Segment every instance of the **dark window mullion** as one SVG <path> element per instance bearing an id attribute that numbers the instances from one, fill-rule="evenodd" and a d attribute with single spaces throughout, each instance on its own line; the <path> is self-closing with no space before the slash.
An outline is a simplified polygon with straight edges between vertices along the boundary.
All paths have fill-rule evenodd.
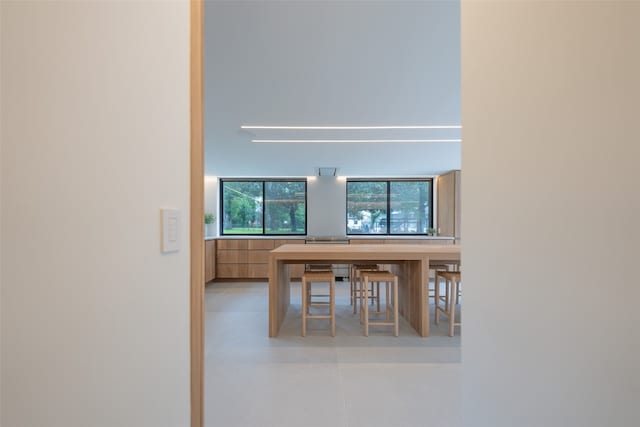
<path id="1" fill-rule="evenodd" d="M 391 221 L 390 223 L 391 215 L 391 211 L 390 190 L 391 192 L 390 186 L 390 182 L 392 181 L 386 181 L 387 191 L 387 220 L 386 235 L 391 235 Z"/>
<path id="2" fill-rule="evenodd" d="M 266 202 L 266 181 L 262 180 L 262 204 L 263 202 L 262 209 L 262 234 L 264 237 L 265 233 L 265 222 Z"/>

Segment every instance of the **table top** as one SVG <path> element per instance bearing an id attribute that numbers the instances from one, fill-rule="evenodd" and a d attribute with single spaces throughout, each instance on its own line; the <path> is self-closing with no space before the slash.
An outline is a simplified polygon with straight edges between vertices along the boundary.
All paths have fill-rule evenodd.
<path id="1" fill-rule="evenodd" d="M 384 260 L 388 261 L 401 260 L 419 260 L 426 256 L 432 260 L 459 260 L 461 248 L 459 245 L 435 245 L 413 244 L 359 244 L 355 245 L 339 244 L 307 244 L 303 245 L 291 244 L 285 244 L 271 251 L 271 258 L 275 260 L 303 260 L 316 260 L 320 261 L 333 260 L 339 261 L 346 260 L 373 260 L 377 261 Z"/>

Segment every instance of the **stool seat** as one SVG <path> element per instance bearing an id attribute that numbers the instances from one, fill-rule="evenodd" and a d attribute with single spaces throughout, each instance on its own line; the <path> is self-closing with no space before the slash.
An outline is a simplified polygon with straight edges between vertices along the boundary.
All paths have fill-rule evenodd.
<path id="1" fill-rule="evenodd" d="M 362 279 L 361 277 L 362 271 L 375 271 L 379 270 L 378 264 L 370 263 L 357 263 L 351 265 L 351 272 L 350 276 L 351 286 L 351 297 L 350 302 L 353 306 L 353 314 L 357 314 L 357 302 L 360 297 L 361 299 L 361 288 L 360 283 Z M 380 311 L 379 292 L 379 286 L 378 284 L 377 291 L 372 288 L 366 291 L 369 292 L 371 301 L 373 302 L 377 301 L 378 305 L 378 311 Z"/>
<path id="2" fill-rule="evenodd" d="M 360 317 L 364 325 L 364 335 L 369 336 L 369 326 L 393 326 L 395 336 L 399 336 L 398 297 L 398 280 L 396 275 L 388 271 L 374 270 L 362 270 L 360 273 L 362 277 L 360 283 L 361 286 L 360 295 L 361 306 Z M 369 310 L 368 295 L 369 283 L 384 283 L 386 296 L 385 303 L 385 321 L 371 321 L 369 318 Z M 380 293 L 378 288 L 378 305 L 380 302 Z M 393 309 L 393 320 L 389 317 Z M 378 307 L 378 314 L 380 312 Z"/>
<path id="3" fill-rule="evenodd" d="M 461 272 L 455 271 L 437 271 L 437 275 L 444 278 L 448 280 L 455 280 L 460 281 L 461 279 Z"/>
<path id="4" fill-rule="evenodd" d="M 456 305 L 459 301 L 461 277 L 461 271 L 436 271 L 435 282 L 435 323 L 439 324 L 439 315 L 443 314 L 447 316 L 449 320 L 449 336 L 454 336 L 454 326 L 461 326 L 461 322 L 455 322 L 455 317 Z M 445 296 L 440 296 L 440 280 L 441 278 L 445 280 Z M 439 305 L 444 301 L 444 306 Z"/>
<path id="5" fill-rule="evenodd" d="M 460 263 L 451 261 L 430 261 L 429 266 L 429 280 L 430 282 L 431 272 L 442 271 L 460 271 Z M 435 298 L 435 289 L 431 289 L 429 286 L 428 293 L 428 298 Z"/>
<path id="6" fill-rule="evenodd" d="M 305 265 L 305 271 L 332 271 L 332 265 L 330 264 L 309 264 Z"/>
<path id="7" fill-rule="evenodd" d="M 330 319 L 331 336 L 335 336 L 335 276 L 332 270 L 308 270 L 303 273 L 302 282 L 302 337 L 306 336 L 307 319 L 315 318 L 316 319 Z M 323 295 L 313 294 L 311 287 L 313 282 L 328 282 L 330 287 L 329 295 Z M 315 314 L 311 315 L 309 312 L 310 307 L 317 307 L 320 306 L 329 306 L 329 314 Z M 312 297 L 329 297 L 329 301 L 317 302 L 312 301 Z"/>

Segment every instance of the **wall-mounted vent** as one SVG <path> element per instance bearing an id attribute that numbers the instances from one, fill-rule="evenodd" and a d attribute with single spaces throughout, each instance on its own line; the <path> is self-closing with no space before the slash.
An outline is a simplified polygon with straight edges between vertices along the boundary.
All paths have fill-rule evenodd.
<path id="1" fill-rule="evenodd" d="M 333 167 L 319 167 L 318 170 L 318 176 L 336 176 L 337 172 L 337 168 Z"/>

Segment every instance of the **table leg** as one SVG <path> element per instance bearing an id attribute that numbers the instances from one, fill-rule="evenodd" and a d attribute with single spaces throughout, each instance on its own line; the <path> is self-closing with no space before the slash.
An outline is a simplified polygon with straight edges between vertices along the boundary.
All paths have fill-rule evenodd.
<path id="1" fill-rule="evenodd" d="M 270 260 L 269 287 L 269 337 L 273 337 L 277 336 L 281 325 L 285 317 L 290 304 L 290 290 L 288 264 L 281 261 Z"/>

